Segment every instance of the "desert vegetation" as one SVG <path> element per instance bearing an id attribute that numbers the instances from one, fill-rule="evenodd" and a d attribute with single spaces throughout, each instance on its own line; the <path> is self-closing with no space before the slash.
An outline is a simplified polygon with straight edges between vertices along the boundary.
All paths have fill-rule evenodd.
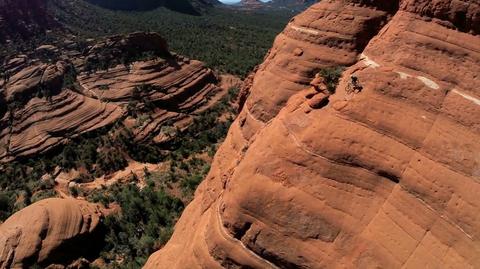
<path id="1" fill-rule="evenodd" d="M 72 139 L 66 145 L 40 156 L 20 159 L 14 162 L 0 164 L 0 221 L 3 221 L 17 211 L 39 200 L 60 195 L 54 178 L 59 172 L 79 171 L 79 176 L 74 179 L 75 185 L 70 187 L 66 194 L 77 198 L 81 197 L 109 208 L 118 208 L 118 213 L 105 218 L 104 225 L 106 236 L 105 244 L 101 256 L 110 268 L 140 268 L 150 254 L 159 249 L 169 239 L 176 221 L 185 206 L 193 197 L 193 193 L 210 169 L 210 163 L 218 144 L 225 137 L 234 116 L 234 110 L 232 104 L 238 93 L 237 89 L 232 88 L 216 105 L 194 117 L 193 122 L 188 128 L 181 130 L 170 127 L 175 134 L 173 139 L 167 144 L 157 144 L 152 141 L 141 143 L 136 142 L 130 129 L 120 121 L 108 126 Z M 97 178 L 114 173 L 128 166 L 130 160 L 142 163 L 166 163 L 166 169 L 158 171 L 145 170 L 140 181 L 139 175 L 132 173 L 125 183 L 116 183 L 111 186 L 92 189 L 82 189 L 82 184 L 91 182 Z"/>
<path id="2" fill-rule="evenodd" d="M 342 74 L 345 69 L 345 68 L 341 66 L 339 67 L 334 67 L 319 69 L 321 70 L 317 73 L 323 78 L 328 90 L 331 94 L 334 94 L 337 87 Z"/>
<path id="3" fill-rule="evenodd" d="M 134 183 L 126 185 L 117 184 L 100 193 L 96 193 L 91 200 L 95 202 L 112 203 L 116 203 L 121 209 L 120 213 L 108 216 L 104 221 L 106 232 L 105 245 L 100 256 L 113 268 L 137 268 L 141 267 L 152 252 L 159 249 L 162 245 L 166 243 L 170 237 L 175 223 L 184 207 L 184 203 L 179 199 L 167 193 L 164 188 L 159 188 L 158 184 L 147 177 L 147 186 L 140 188 Z"/>

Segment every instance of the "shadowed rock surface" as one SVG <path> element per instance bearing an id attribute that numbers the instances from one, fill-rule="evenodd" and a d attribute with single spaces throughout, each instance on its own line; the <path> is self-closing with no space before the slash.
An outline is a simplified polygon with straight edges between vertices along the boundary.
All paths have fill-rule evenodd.
<path id="1" fill-rule="evenodd" d="M 144 268 L 480 268 L 480 219 L 477 214 L 480 204 L 477 194 L 480 190 L 480 96 L 478 75 L 480 71 L 480 39 L 478 35 L 479 1 L 405 1 L 322 1 L 295 18 L 277 39 L 269 55 L 249 83 L 249 96 L 240 115 L 231 127 L 227 138 L 217 153 L 211 171 L 196 193 L 196 198 L 185 210 L 168 245 L 151 256 Z M 331 66 L 346 66 L 336 92 L 330 95 L 308 86 L 319 70 Z M 319 105 L 326 95 L 329 99 L 327 104 Z"/>

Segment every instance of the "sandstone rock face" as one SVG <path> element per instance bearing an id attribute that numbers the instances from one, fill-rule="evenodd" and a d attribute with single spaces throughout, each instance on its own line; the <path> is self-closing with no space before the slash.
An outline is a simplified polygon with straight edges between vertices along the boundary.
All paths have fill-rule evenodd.
<path id="1" fill-rule="evenodd" d="M 323 1 L 323 3 L 317 4 L 295 18 L 288 24 L 286 29 L 277 37 L 271 50 L 266 60 L 260 67 L 256 74 L 250 91 L 251 95 L 247 103 L 248 110 L 257 118 L 263 121 L 269 121 L 283 107 L 290 96 L 295 92 L 305 88 L 320 68 L 331 66 L 346 66 L 355 63 L 358 55 L 364 48 L 372 37 L 378 32 L 395 10 L 395 4 L 387 5 L 382 3 L 371 5 L 345 4 L 341 1 Z"/>
<path id="2" fill-rule="evenodd" d="M 150 257 L 145 268 L 463 268 L 480 268 L 480 220 L 478 216 L 480 183 L 480 79 L 480 38 L 476 30 L 480 1 L 406 1 L 322 1 L 294 19 L 277 39 L 268 58 L 255 75 L 246 104 L 217 154 L 211 171 L 196 193 L 196 197 L 184 212 L 168 245 Z M 309 88 L 308 84 L 321 67 L 339 65 L 348 66 L 336 90 L 324 106 L 311 106 L 324 98 L 323 93 Z"/>
<path id="3" fill-rule="evenodd" d="M 174 60 L 161 60 L 157 59 L 139 62 L 134 63 L 130 66 L 119 65 L 106 71 L 100 71 L 93 74 L 83 74 L 79 76 L 79 81 L 83 89 L 103 100 L 113 102 L 124 102 L 130 100 L 135 94 L 141 94 L 142 97 L 147 98 L 152 101 L 161 101 L 175 105 L 181 106 L 181 101 L 191 96 L 201 88 L 208 93 L 210 89 L 215 87 L 216 78 L 211 70 L 206 68 L 201 62 L 177 56 Z M 149 89 L 136 93 L 135 88 L 140 85 L 148 85 L 153 86 Z"/>
<path id="4" fill-rule="evenodd" d="M 92 204 L 73 199 L 47 199 L 36 203 L 16 213 L 0 225 L 0 268 L 27 268 L 35 263 L 46 265 L 57 262 L 68 262 L 81 255 L 96 248 L 101 239 L 97 233 L 102 214 L 97 206 Z"/>
<path id="5" fill-rule="evenodd" d="M 8 102 L 25 102 L 29 100 L 38 92 L 39 88 L 46 88 L 53 95 L 57 93 L 61 90 L 66 69 L 66 63 L 62 62 L 58 62 L 55 64 L 34 64 L 22 70 L 10 77 L 4 86 L 5 90 L 5 95 Z"/>
<path id="6" fill-rule="evenodd" d="M 0 122 L 1 129 L 0 132 L 0 144 L 4 145 L 0 149 L 0 157 L 7 161 L 20 156 L 29 156 L 40 153 L 43 153 L 55 146 L 67 141 L 72 138 L 80 134 L 100 128 L 112 123 L 119 119 L 123 113 L 121 109 L 117 106 L 84 96 L 70 90 L 65 89 L 60 93 L 54 96 L 49 100 L 42 98 L 33 98 L 21 108 L 15 109 L 5 114 L 4 118 Z"/>
<path id="7" fill-rule="evenodd" d="M 17 157 L 41 153 L 79 134 L 105 126 L 120 118 L 123 112 L 119 107 L 90 98 L 68 89 L 63 88 L 64 80 L 67 64 L 61 61 L 53 64 L 36 63 L 29 65 L 12 75 L 3 87 L 8 109 L 0 120 L 0 160 L 7 161 Z"/>
<path id="8" fill-rule="evenodd" d="M 0 161 L 8 161 L 21 157 L 44 153 L 76 136 L 110 125 L 121 120 L 127 120 L 130 102 L 137 102 L 141 107 L 147 102 L 155 104 L 155 109 L 149 112 L 150 117 L 132 131 L 139 141 L 153 137 L 156 142 L 165 142 L 165 138 L 161 131 L 166 122 L 175 122 L 176 127 L 183 128 L 189 125 L 195 113 L 199 113 L 215 104 L 227 91 L 216 85 L 220 82 L 212 71 L 205 67 L 203 63 L 170 53 L 166 41 L 156 33 L 135 33 L 123 36 L 115 36 L 88 47 L 85 54 L 75 51 L 59 49 L 66 54 L 58 56 L 58 62 L 49 65 L 39 60 L 28 61 L 29 56 L 19 56 L 7 61 L 4 67 L 8 74 L 4 81 L 0 81 L 0 104 L 6 103 L 0 107 Z M 72 74 L 73 67 L 77 70 L 78 75 Z M 48 47 L 42 45 L 42 50 Z M 97 66 L 102 63 L 107 66 Z"/>

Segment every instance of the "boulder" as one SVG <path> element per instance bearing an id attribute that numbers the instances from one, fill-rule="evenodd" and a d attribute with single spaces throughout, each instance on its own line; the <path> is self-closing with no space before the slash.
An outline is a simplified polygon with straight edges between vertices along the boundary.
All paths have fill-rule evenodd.
<path id="1" fill-rule="evenodd" d="M 61 91 L 63 84 L 63 80 L 67 67 L 67 63 L 60 61 L 54 64 L 35 63 L 13 74 L 8 70 L 8 77 L 5 86 L 5 90 L 6 100 L 10 103 L 16 102 L 24 104 L 41 92 L 48 93 L 50 95 L 54 95 Z"/>
<path id="2" fill-rule="evenodd" d="M 35 263 L 46 267 L 51 264 L 67 264 L 81 257 L 85 257 L 101 247 L 102 241 L 101 224 L 102 214 L 98 206 L 87 202 L 71 199 L 64 199 L 52 198 L 35 203 L 14 214 L 0 225 L 0 268 L 27 268 Z"/>

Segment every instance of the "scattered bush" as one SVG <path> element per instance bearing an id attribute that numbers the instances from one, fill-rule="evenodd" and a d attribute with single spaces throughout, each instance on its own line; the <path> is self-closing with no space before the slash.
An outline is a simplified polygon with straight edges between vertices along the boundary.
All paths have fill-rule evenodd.
<path id="1" fill-rule="evenodd" d="M 334 94 L 336 90 L 336 88 L 338 84 L 342 74 L 344 70 L 344 67 L 332 67 L 330 68 L 325 68 L 320 70 L 319 73 L 324 79 L 327 86 L 328 91 L 332 94 Z"/>
<path id="2" fill-rule="evenodd" d="M 180 200 L 169 195 L 162 189 L 155 188 L 155 184 L 150 184 L 141 190 L 135 184 L 123 185 L 125 186 L 115 185 L 109 191 L 109 198 L 119 204 L 122 209 L 120 214 L 110 216 L 105 219 L 104 223 L 107 229 L 106 244 L 103 255 L 109 262 L 116 263 L 115 258 L 119 256 L 125 259 L 121 266 L 125 268 L 138 268 L 142 266 L 150 254 L 159 249 L 169 239 L 176 221 L 184 206 Z"/>

